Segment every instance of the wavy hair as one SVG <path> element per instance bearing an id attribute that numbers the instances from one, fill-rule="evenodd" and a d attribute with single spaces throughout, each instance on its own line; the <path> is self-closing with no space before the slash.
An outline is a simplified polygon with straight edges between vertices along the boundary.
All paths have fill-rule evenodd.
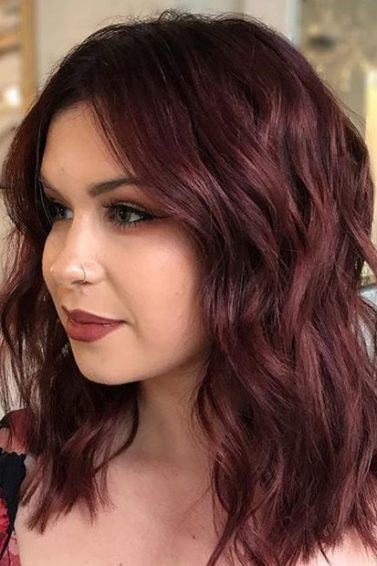
<path id="1" fill-rule="evenodd" d="M 200 307 L 213 343 L 205 374 L 193 394 L 192 418 L 199 422 L 214 453 L 211 471 L 211 493 L 220 503 L 226 520 L 206 566 L 214 566 L 227 551 L 244 565 L 290 566 L 337 545 L 347 531 L 355 530 L 365 546 L 377 554 L 375 481 L 377 472 L 376 307 L 361 295 L 361 273 L 364 263 L 377 275 L 377 254 L 371 240 L 374 191 L 367 145 L 330 88 L 321 80 L 305 57 L 281 34 L 252 17 L 241 14 L 200 15 L 168 9 L 153 18 L 126 19 L 98 30 L 72 49 L 55 66 L 18 127 L 2 168 L 3 197 L 12 226 L 7 239 L 1 298 L 1 384 L 4 408 L 10 410 L 10 381 L 14 382 L 21 405 L 28 411 L 27 447 L 39 463 L 30 481 L 22 485 L 20 504 L 26 504 L 39 485 L 41 491 L 28 527 L 43 531 L 53 513 L 67 513 L 76 502 L 84 500 L 93 518 L 107 488 L 105 472 L 110 459 L 132 444 L 139 422 L 137 382 L 110 386 L 89 381 L 80 373 L 42 276 L 41 257 L 50 227 L 39 188 L 38 175 L 49 124 L 57 113 L 82 102 L 89 105 L 112 153 L 127 171 L 128 162 L 168 213 L 185 226 L 201 257 Z M 131 432 L 113 456 L 108 443 L 124 417 L 130 417 Z M 101 489 L 97 485 L 95 472 L 102 469 Z M 95 457 L 103 450 L 101 466 L 95 467 Z M 361 322 L 373 347 L 370 353 Z"/>

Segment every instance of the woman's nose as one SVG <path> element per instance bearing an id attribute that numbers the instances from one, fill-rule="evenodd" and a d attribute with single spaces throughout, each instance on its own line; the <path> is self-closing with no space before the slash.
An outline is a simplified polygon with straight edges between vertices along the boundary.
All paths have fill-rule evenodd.
<path id="1" fill-rule="evenodd" d="M 76 227 L 72 225 L 68 233 L 65 234 L 65 238 L 63 243 L 50 266 L 50 275 L 54 278 L 57 285 L 61 286 L 65 286 L 82 283 L 93 283 L 98 281 L 103 275 L 104 270 L 100 264 L 98 252 L 98 243 L 94 242 L 92 233 L 88 227 L 80 226 L 76 225 Z"/>
<path id="2" fill-rule="evenodd" d="M 67 287 L 79 285 L 89 284 L 93 285 L 98 284 L 106 278 L 106 268 L 101 262 L 94 260 L 89 261 L 84 259 L 76 259 L 72 258 L 68 261 L 63 263 L 59 261 L 51 264 L 50 269 L 50 274 L 53 278 L 57 286 L 62 287 Z"/>
<path id="3" fill-rule="evenodd" d="M 78 283 L 82 283 L 87 281 L 87 271 L 82 267 L 80 262 L 74 264 L 70 264 L 66 266 L 60 267 L 54 262 L 50 267 L 50 273 L 59 285 L 65 284 L 66 286 Z"/>

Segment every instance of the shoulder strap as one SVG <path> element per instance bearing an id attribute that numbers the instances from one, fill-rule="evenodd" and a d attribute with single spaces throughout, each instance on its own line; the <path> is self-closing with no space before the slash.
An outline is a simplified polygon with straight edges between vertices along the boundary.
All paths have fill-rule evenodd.
<path id="1" fill-rule="evenodd" d="M 9 411 L 0 421 L 0 447 L 9 452 L 15 451 L 20 454 L 27 454 L 26 439 L 26 433 L 28 421 L 27 413 L 28 414 L 27 409 L 23 408 Z"/>

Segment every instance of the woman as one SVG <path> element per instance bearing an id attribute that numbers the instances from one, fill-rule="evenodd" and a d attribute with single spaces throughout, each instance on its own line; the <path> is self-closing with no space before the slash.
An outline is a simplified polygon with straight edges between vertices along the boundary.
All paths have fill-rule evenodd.
<path id="1" fill-rule="evenodd" d="M 281 35 L 247 16 L 198 16 L 169 10 L 154 19 L 132 20 L 102 28 L 70 51 L 53 72 L 17 130 L 2 171 L 6 210 L 14 226 L 8 242 L 1 303 L 3 429 L 1 461 L 4 519 L 2 560 L 7 564 L 10 553 L 25 566 L 108 564 L 186 566 L 328 564 L 375 564 L 377 552 L 376 530 L 377 410 L 375 366 L 360 328 L 361 320 L 375 346 L 376 309 L 360 296 L 360 273 L 365 262 L 377 273 L 377 253 L 371 241 L 373 190 L 367 149 L 363 140 L 334 97 L 300 53 Z M 11 378 L 22 408 L 11 411 Z"/>

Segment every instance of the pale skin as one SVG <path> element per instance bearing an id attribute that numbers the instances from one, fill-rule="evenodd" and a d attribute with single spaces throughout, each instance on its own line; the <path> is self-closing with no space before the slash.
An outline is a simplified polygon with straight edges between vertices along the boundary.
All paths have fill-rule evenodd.
<path id="1" fill-rule="evenodd" d="M 199 268 L 196 251 L 182 226 L 159 211 L 156 203 L 144 194 L 142 188 L 134 185 L 121 185 L 109 192 L 94 197 L 87 195 L 90 184 L 126 176 L 121 167 L 111 156 L 86 107 L 82 105 L 65 111 L 54 119 L 50 127 L 41 167 L 46 195 L 63 206 L 46 242 L 43 257 L 43 275 L 61 323 L 66 326 L 67 316 L 62 307 L 79 308 L 98 315 L 125 321 L 117 330 L 94 342 L 69 341 L 76 363 L 85 378 L 99 383 L 114 384 L 139 381 L 142 393 L 139 430 L 130 450 L 116 458 L 109 466 L 108 486 L 114 508 L 100 511 L 95 524 L 91 527 L 83 510 L 75 509 L 49 526 L 43 536 L 27 529 L 25 523 L 31 506 L 18 508 L 15 528 L 23 566 L 65 566 L 70 563 L 79 566 L 205 566 L 216 541 L 212 505 L 208 490 L 210 460 L 204 437 L 199 430 L 190 430 L 188 396 L 204 372 L 209 346 L 198 303 Z M 131 203 L 151 214 L 166 217 L 123 229 L 114 225 L 103 207 L 110 202 Z M 358 566 L 377 563 L 367 556 L 357 541 L 350 538 L 334 556 L 333 566 Z M 136 212 L 127 216 L 129 224 L 142 217 Z M 86 284 L 81 284 L 81 263 L 86 269 Z M 28 473 L 32 473 L 33 463 L 29 456 L 26 460 Z M 224 566 L 230 562 L 219 561 L 219 566 Z M 123 219 L 121 210 L 116 215 Z"/>

